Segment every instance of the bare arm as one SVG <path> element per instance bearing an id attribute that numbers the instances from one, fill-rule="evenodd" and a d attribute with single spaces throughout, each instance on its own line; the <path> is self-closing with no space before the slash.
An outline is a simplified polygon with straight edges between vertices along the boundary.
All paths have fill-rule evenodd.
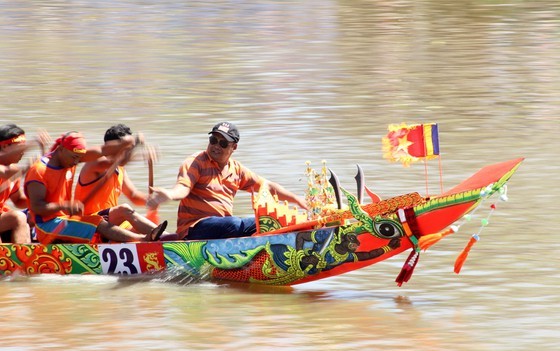
<path id="1" fill-rule="evenodd" d="M 80 172 L 79 178 L 81 183 L 85 184 L 90 183 L 98 179 L 112 164 L 114 161 L 106 157 L 100 157 L 99 159 L 85 163 L 82 168 Z"/>
<path id="2" fill-rule="evenodd" d="M 124 150 L 131 150 L 136 143 L 136 139 L 132 136 L 128 135 L 117 140 L 112 140 L 107 142 L 100 146 L 88 147 L 86 154 L 82 158 L 80 162 L 89 162 L 94 161 L 98 159 L 103 156 L 113 156 L 118 154 Z"/>
<path id="3" fill-rule="evenodd" d="M 35 182 L 31 182 L 26 185 L 29 199 L 29 208 L 36 214 L 42 216 L 47 216 L 59 211 L 64 211 L 71 215 L 83 213 L 83 204 L 78 201 L 65 201 L 61 203 L 47 202 L 45 198 L 46 196 L 46 188 L 43 183 Z"/>
<path id="4" fill-rule="evenodd" d="M 22 188 L 20 187 L 17 191 L 10 195 L 10 199 L 14 205 L 18 208 L 22 209 L 27 207 L 27 198 L 24 193 Z"/>
<path id="5" fill-rule="evenodd" d="M 157 208 L 161 204 L 168 201 L 177 201 L 182 199 L 188 196 L 190 192 L 190 188 L 187 187 L 182 184 L 178 183 L 171 189 L 167 189 L 156 187 L 152 187 L 153 193 L 148 196 L 147 206 L 152 209 Z"/>
<path id="6" fill-rule="evenodd" d="M 15 164 L 5 165 L 1 165 L 0 163 L 0 178 L 3 179 L 7 179 L 13 176 L 19 172 L 23 173 L 27 170 L 29 166 L 28 165 L 24 166 L 19 165 L 14 163 Z"/>
<path id="7" fill-rule="evenodd" d="M 123 179 L 123 192 L 126 197 L 135 205 L 141 206 L 145 206 L 148 198 L 147 194 L 140 191 L 136 188 L 131 180 L 125 171 Z"/>
<path id="8" fill-rule="evenodd" d="M 291 202 L 296 204 L 303 209 L 308 210 L 306 203 L 304 199 L 289 191 L 277 183 L 269 181 L 265 183 L 268 184 L 269 190 L 272 194 L 276 194 L 279 200 Z"/>

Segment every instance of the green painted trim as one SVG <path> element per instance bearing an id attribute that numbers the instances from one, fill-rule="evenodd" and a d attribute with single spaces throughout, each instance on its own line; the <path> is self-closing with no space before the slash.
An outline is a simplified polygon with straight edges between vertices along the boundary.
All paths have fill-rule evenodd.
<path id="1" fill-rule="evenodd" d="M 74 265 L 75 263 L 84 268 L 84 271 L 89 273 L 96 274 L 102 274 L 101 264 L 99 263 L 95 269 L 89 266 L 84 263 L 83 259 L 73 254 L 70 250 L 65 247 L 68 245 L 62 244 L 57 244 L 53 245 L 49 245 L 52 253 L 52 247 L 57 247 L 67 256 L 71 259 L 72 263 L 72 271 L 74 271 Z M 90 245 L 84 244 L 80 246 L 88 248 L 91 253 L 99 257 L 99 253 L 97 250 L 93 250 L 93 247 Z"/>
<path id="2" fill-rule="evenodd" d="M 435 209 L 438 209 L 451 206 L 470 202 L 475 201 L 474 206 L 478 201 L 482 200 L 481 191 L 485 188 L 483 188 L 473 190 L 447 196 L 430 199 L 426 203 L 418 205 L 414 207 L 414 211 L 417 216 L 431 211 Z"/>

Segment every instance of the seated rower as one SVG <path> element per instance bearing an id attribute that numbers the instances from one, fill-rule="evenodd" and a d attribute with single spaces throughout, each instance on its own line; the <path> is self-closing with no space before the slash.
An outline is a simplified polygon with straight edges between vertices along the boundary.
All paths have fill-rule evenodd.
<path id="1" fill-rule="evenodd" d="M 123 194 L 135 205 L 146 206 L 147 195 L 136 188 L 125 170 L 125 165 L 130 161 L 132 154 L 131 150 L 116 158 L 114 157 L 104 156 L 84 164 L 79 175 L 75 191 L 75 199 L 84 203 L 84 214 L 97 214 L 103 216 L 109 223 L 123 227 L 139 233 L 146 233 L 152 231 L 157 225 L 137 212 L 128 204 L 118 204 L 119 195 Z M 129 126 L 118 124 L 109 128 L 106 132 L 104 138 L 105 143 L 116 141 L 128 136 L 133 136 Z"/>
<path id="2" fill-rule="evenodd" d="M 27 204 L 27 200 L 20 186 L 20 179 L 27 167 L 18 165 L 25 151 L 26 138 L 24 130 L 14 124 L 8 124 L 0 127 L 0 243 L 4 242 L 19 243 L 31 243 L 30 228 L 27 222 L 27 216 L 23 211 L 13 210 L 6 203 L 9 199 L 18 208 L 25 208 Z"/>
<path id="3" fill-rule="evenodd" d="M 24 189 L 27 196 L 30 214 L 35 221 L 38 241 L 44 244 L 59 242 L 84 243 L 99 242 L 103 239 L 117 242 L 148 241 L 158 240 L 167 225 L 166 220 L 148 233 L 136 233 L 114 225 L 98 215 L 84 215 L 84 204 L 72 198 L 72 189 L 77 163 L 93 161 L 103 156 L 114 155 L 121 151 L 131 150 L 136 141 L 130 136 L 124 137 L 114 141 L 108 142 L 101 146 L 88 148 L 84 137 L 78 132 L 73 131 L 65 134 L 57 139 L 50 152 L 32 165 L 25 178 Z"/>

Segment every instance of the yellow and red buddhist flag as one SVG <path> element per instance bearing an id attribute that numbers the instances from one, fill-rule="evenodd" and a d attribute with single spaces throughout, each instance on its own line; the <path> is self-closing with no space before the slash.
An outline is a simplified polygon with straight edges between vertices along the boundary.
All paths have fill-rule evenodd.
<path id="1" fill-rule="evenodd" d="M 437 123 L 417 124 L 409 126 L 404 123 L 397 125 L 392 124 L 388 126 L 388 133 L 382 140 L 384 153 L 383 157 L 392 162 L 401 162 L 404 166 L 408 166 L 413 162 L 423 159 L 431 159 L 436 157 L 440 154 L 439 145 L 438 127 Z"/>

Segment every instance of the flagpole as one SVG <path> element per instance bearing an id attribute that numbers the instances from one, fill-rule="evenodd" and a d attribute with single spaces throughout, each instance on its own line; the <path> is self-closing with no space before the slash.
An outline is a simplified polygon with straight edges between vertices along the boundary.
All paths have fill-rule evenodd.
<path id="1" fill-rule="evenodd" d="M 443 176 L 442 161 L 441 154 L 439 148 L 439 128 L 437 128 L 437 123 L 436 125 L 437 145 L 437 153 L 439 168 L 440 188 L 440 194 L 443 194 L 444 190 L 443 183 Z"/>
<path id="2" fill-rule="evenodd" d="M 429 186 L 428 175 L 427 156 L 427 146 L 425 134 L 424 126 L 425 125 L 421 124 L 422 132 L 422 138 L 424 154 L 423 160 L 425 172 L 425 177 L 426 193 L 426 197 L 429 197 Z"/>
<path id="3" fill-rule="evenodd" d="M 438 154 L 439 169 L 440 183 L 440 194 L 443 194 L 444 190 L 443 185 L 443 175 L 442 164 L 441 155 Z"/>
<path id="4" fill-rule="evenodd" d="M 423 158 L 424 167 L 425 171 L 425 175 L 426 193 L 426 197 L 429 197 L 429 191 L 428 176 L 427 159 L 425 158 Z"/>

